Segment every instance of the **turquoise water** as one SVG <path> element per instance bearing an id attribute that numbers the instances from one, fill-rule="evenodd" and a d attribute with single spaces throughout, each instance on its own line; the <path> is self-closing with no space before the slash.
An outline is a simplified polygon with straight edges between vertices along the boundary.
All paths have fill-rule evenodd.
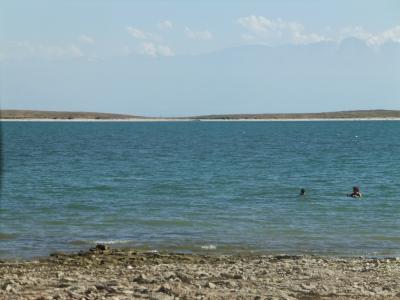
<path id="1" fill-rule="evenodd" d="M 70 251 L 85 249 L 97 242 L 113 243 L 117 246 L 128 246 L 189 252 L 226 253 L 245 251 L 272 253 L 304 253 L 348 255 L 392 256 L 400 254 L 400 121 L 341 121 L 337 122 L 159 122 L 140 123 L 112 122 L 2 122 L 2 135 L 3 169 L 0 214 L 0 257 L 30 257 L 44 255 L 57 250 Z M 358 185 L 365 196 L 361 199 L 346 198 L 353 185 Z M 299 198 L 298 194 L 301 187 L 307 188 L 307 196 Z"/>

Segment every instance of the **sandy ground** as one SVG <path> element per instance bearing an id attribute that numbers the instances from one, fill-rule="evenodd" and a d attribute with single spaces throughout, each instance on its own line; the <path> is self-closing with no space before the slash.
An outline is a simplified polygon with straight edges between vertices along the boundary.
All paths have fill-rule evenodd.
<path id="1" fill-rule="evenodd" d="M 203 256 L 205 255 L 146 252 L 130 249 L 104 249 L 101 245 L 88 251 L 75 254 L 54 254 L 44 259 L 17 262 L 5 261 L 0 262 L 0 299 L 10 300 L 27 299 L 111 299 L 115 300 L 128 299 L 157 299 L 161 300 L 176 299 L 308 299 L 400 299 L 400 258 L 373 259 L 369 258 L 350 258 L 276 255 L 272 256 L 263 255 Z"/>

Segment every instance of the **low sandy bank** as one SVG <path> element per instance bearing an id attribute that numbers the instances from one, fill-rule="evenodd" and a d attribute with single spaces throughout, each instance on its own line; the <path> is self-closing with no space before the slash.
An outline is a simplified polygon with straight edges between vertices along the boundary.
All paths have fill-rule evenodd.
<path id="1" fill-rule="evenodd" d="M 173 118 L 146 118 L 124 119 L 69 119 L 27 119 L 0 119 L 0 122 L 196 122 L 200 121 L 205 122 L 296 122 L 331 121 L 400 121 L 400 118 L 393 118 L 387 117 L 389 118 L 324 118 L 284 119 L 286 118 L 278 119 L 280 118 L 272 119 L 264 119 L 260 118 L 254 119 L 195 119 Z"/>
<path id="2" fill-rule="evenodd" d="M 4 261 L 0 262 L 0 299 L 132 299 L 400 299 L 400 259 L 393 258 L 389 259 L 321 257 L 307 256 L 268 256 L 264 255 L 244 256 L 212 256 L 145 252 L 129 249 L 103 249 L 100 247 L 76 254 L 58 254 L 39 260 L 16 262 Z"/>

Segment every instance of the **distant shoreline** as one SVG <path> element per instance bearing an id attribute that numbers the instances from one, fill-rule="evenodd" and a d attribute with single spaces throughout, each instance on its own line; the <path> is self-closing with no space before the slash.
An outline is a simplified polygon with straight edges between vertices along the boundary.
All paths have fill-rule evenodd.
<path id="1" fill-rule="evenodd" d="M 400 121 L 400 118 L 393 118 L 390 117 L 386 118 L 312 118 L 302 119 L 298 118 L 288 119 L 284 118 L 264 119 L 257 118 L 251 119 L 247 118 L 243 119 L 191 119 L 169 118 L 145 118 L 123 119 L 47 119 L 43 118 L 31 119 L 28 118 L 24 119 L 0 119 L 0 122 L 200 122 L 198 121 L 205 122 L 299 122 L 306 121 L 304 122 L 323 121 Z"/>
<path id="2" fill-rule="evenodd" d="M 173 117 L 148 117 L 137 115 L 120 114 L 110 113 L 84 112 L 52 111 L 18 110 L 6 110 L 4 109 L 0 111 L 0 121 L 58 121 L 106 121 L 119 122 L 123 121 L 128 122 L 148 122 L 207 121 L 344 121 L 377 120 L 400 120 L 400 110 L 365 110 L 345 111 L 310 113 L 271 113 L 249 114 L 222 114 Z"/>

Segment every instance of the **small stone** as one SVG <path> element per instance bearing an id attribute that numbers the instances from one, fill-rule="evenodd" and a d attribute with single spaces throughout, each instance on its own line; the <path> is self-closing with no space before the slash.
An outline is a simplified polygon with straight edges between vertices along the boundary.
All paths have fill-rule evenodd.
<path id="1" fill-rule="evenodd" d="M 192 280 L 191 279 L 187 274 L 181 272 L 177 272 L 176 275 L 182 282 L 190 284 Z"/>
<path id="2" fill-rule="evenodd" d="M 9 292 L 13 289 L 12 288 L 11 284 L 6 284 L 3 289 L 7 292 Z"/>
<path id="3" fill-rule="evenodd" d="M 57 286 L 60 288 L 65 288 L 70 286 L 70 284 L 66 282 L 62 282 Z"/>
<path id="4" fill-rule="evenodd" d="M 95 247 L 96 250 L 99 250 L 104 251 L 109 249 L 110 248 L 106 245 L 102 244 L 97 244 Z"/>
<path id="5" fill-rule="evenodd" d="M 214 283 L 210 282 L 208 282 L 206 286 L 211 289 L 215 289 L 216 287 L 216 285 Z"/>
<path id="6" fill-rule="evenodd" d="M 128 270 L 132 270 L 134 268 L 130 265 L 128 265 L 127 268 Z"/>

